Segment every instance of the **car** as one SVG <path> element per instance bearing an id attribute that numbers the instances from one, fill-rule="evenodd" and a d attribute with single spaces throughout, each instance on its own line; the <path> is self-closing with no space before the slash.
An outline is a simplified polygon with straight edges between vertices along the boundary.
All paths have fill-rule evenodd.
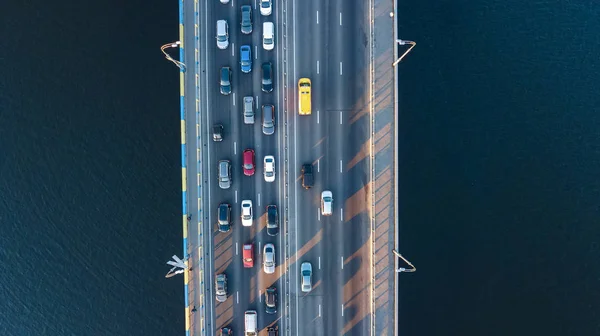
<path id="1" fill-rule="evenodd" d="M 218 163 L 218 175 L 219 187 L 222 189 L 228 189 L 230 188 L 232 183 L 231 176 L 231 165 L 229 160 L 220 160 Z"/>
<path id="2" fill-rule="evenodd" d="M 263 22 L 263 48 L 268 51 L 273 50 L 275 41 L 274 36 L 274 26 L 273 22 Z"/>
<path id="3" fill-rule="evenodd" d="M 262 64 L 262 91 L 266 93 L 272 92 L 273 90 L 273 81 L 272 64 L 271 62 L 267 62 Z"/>
<path id="4" fill-rule="evenodd" d="M 254 103 L 254 98 L 251 96 L 245 96 L 243 99 L 243 112 L 244 124 L 254 124 L 255 120 Z"/>
<path id="5" fill-rule="evenodd" d="M 267 16 L 271 15 L 272 11 L 272 0 L 260 0 L 260 11 L 261 15 L 266 16 Z"/>
<path id="6" fill-rule="evenodd" d="M 275 327 L 270 327 L 268 328 L 268 332 L 267 336 L 278 336 L 278 326 L 273 326 Z"/>
<path id="7" fill-rule="evenodd" d="M 231 68 L 229 67 L 222 67 L 220 73 L 220 93 L 223 95 L 227 95 L 231 94 L 232 90 L 231 83 Z"/>
<path id="8" fill-rule="evenodd" d="M 332 215 L 333 211 L 333 203 L 332 192 L 327 190 L 322 192 L 321 197 L 321 214 L 324 216 L 328 216 Z"/>
<path id="9" fill-rule="evenodd" d="M 255 151 L 252 149 L 247 149 L 243 151 L 243 169 L 244 175 L 249 176 L 250 176 L 254 175 L 255 171 Z"/>
<path id="10" fill-rule="evenodd" d="M 241 7 L 241 32 L 244 34 L 251 34 L 253 30 L 252 21 L 252 9 L 250 5 L 244 5 L 242 6 Z"/>
<path id="11" fill-rule="evenodd" d="M 263 105 L 262 108 L 262 128 L 263 134 L 267 135 L 271 135 L 274 134 L 275 130 L 275 110 L 273 105 Z"/>
<path id="12" fill-rule="evenodd" d="M 225 203 L 221 203 L 218 208 L 218 221 L 217 225 L 220 232 L 226 232 L 230 231 L 231 225 L 231 207 L 229 204 Z"/>
<path id="13" fill-rule="evenodd" d="M 252 268 L 254 264 L 254 245 L 252 244 L 244 244 L 243 247 L 243 254 L 242 252 L 243 264 L 244 268 Z"/>
<path id="14" fill-rule="evenodd" d="M 301 265 L 301 288 L 302 292 L 309 293 L 312 289 L 312 265 L 308 262 L 303 262 Z"/>
<path id="15" fill-rule="evenodd" d="M 268 155 L 264 157 L 264 178 L 266 182 L 274 182 L 275 180 L 275 161 L 274 156 L 270 155 Z"/>
<path id="16" fill-rule="evenodd" d="M 216 124 L 214 125 L 213 126 L 213 141 L 218 142 L 224 141 L 223 140 L 223 131 L 224 129 L 222 124 Z"/>
<path id="17" fill-rule="evenodd" d="M 263 252 L 263 269 L 266 274 L 271 274 L 275 272 L 275 248 L 273 244 L 269 243 L 264 245 Z"/>
<path id="18" fill-rule="evenodd" d="M 227 298 L 227 279 L 226 275 L 222 273 L 223 274 L 217 274 L 215 277 L 215 288 L 216 300 L 219 302 L 225 302 Z"/>
<path id="19" fill-rule="evenodd" d="M 230 188 L 231 184 L 231 165 L 229 160 L 220 160 L 218 163 L 218 179 L 220 188 L 225 189 L 226 189 Z"/>
<path id="20" fill-rule="evenodd" d="M 218 336 L 230 336 L 234 333 L 232 333 L 232 329 L 230 328 L 221 328 L 220 331 L 220 335 Z"/>
<path id="21" fill-rule="evenodd" d="M 252 62 L 251 47 L 248 45 L 242 45 L 240 48 L 240 59 L 241 71 L 244 73 L 250 73 L 252 69 Z"/>
<path id="22" fill-rule="evenodd" d="M 251 200 L 243 200 L 241 203 L 241 213 L 242 211 L 241 217 L 242 225 L 247 227 L 252 226 L 253 222 L 253 205 Z"/>
<path id="23" fill-rule="evenodd" d="M 265 295 L 266 313 L 269 314 L 275 314 L 277 311 L 276 306 L 277 296 L 277 292 L 275 287 L 271 287 L 266 289 Z"/>
<path id="24" fill-rule="evenodd" d="M 267 234 L 270 236 L 275 236 L 277 235 L 279 231 L 278 218 L 278 213 L 277 206 L 275 205 L 268 205 L 266 208 L 266 214 L 267 212 L 266 220 Z"/>
<path id="25" fill-rule="evenodd" d="M 220 49 L 225 49 L 228 47 L 229 43 L 228 28 L 228 24 L 226 20 L 218 20 L 216 30 L 217 28 L 217 37 L 216 35 L 217 47 Z"/>
<path id="26" fill-rule="evenodd" d="M 312 164 L 304 164 L 302 167 L 302 184 L 303 188 L 308 189 L 310 189 L 314 184 L 313 168 Z"/>

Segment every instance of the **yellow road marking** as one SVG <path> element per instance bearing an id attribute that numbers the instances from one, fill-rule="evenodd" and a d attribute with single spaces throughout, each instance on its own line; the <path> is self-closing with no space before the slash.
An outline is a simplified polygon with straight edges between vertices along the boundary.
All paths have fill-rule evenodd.
<path id="1" fill-rule="evenodd" d="M 187 191 L 186 186 L 187 182 L 186 173 L 186 168 L 182 168 L 182 191 L 185 192 Z"/>
<path id="2" fill-rule="evenodd" d="M 181 120 L 181 144 L 186 144 L 186 135 L 185 128 L 186 122 L 185 120 Z"/>

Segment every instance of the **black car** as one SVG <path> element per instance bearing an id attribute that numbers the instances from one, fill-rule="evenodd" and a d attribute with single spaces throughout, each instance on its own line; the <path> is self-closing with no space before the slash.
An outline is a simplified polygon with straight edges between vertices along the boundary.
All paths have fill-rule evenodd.
<path id="1" fill-rule="evenodd" d="M 231 83 L 231 71 L 230 67 L 222 67 L 220 73 L 220 90 L 221 94 L 226 95 L 227 95 L 231 94 L 232 90 Z"/>
<path id="2" fill-rule="evenodd" d="M 223 203 L 219 205 L 218 210 L 218 221 L 217 225 L 220 232 L 227 232 L 230 230 L 231 226 L 231 207 L 228 203 Z"/>
<path id="3" fill-rule="evenodd" d="M 221 124 L 217 124 L 213 126 L 213 141 L 218 142 L 224 141 L 223 140 L 223 125 Z"/>
<path id="4" fill-rule="evenodd" d="M 273 91 L 273 77 L 272 64 L 271 62 L 267 62 L 262 64 L 262 91 L 268 93 Z"/>
<path id="5" fill-rule="evenodd" d="M 304 164 L 302 167 L 302 184 L 303 188 L 308 189 L 312 187 L 314 183 L 313 170 L 312 164 Z"/>
<path id="6" fill-rule="evenodd" d="M 252 26 L 252 9 L 250 5 L 244 5 L 242 6 L 241 7 L 241 32 L 244 34 L 251 34 L 253 29 Z"/>
<path id="7" fill-rule="evenodd" d="M 269 314 L 275 314 L 277 311 L 276 305 L 277 297 L 276 287 L 271 287 L 266 290 L 265 295 L 266 313 Z"/>
<path id="8" fill-rule="evenodd" d="M 268 205 L 266 208 L 267 213 L 266 220 L 267 234 L 270 236 L 275 236 L 277 235 L 279 231 L 277 206 L 275 205 Z"/>

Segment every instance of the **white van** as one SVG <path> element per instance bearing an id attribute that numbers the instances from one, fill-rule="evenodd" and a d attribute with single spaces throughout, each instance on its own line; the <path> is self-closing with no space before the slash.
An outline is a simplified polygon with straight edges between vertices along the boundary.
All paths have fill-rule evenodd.
<path id="1" fill-rule="evenodd" d="M 217 42 L 217 47 L 220 49 L 225 49 L 227 48 L 229 44 L 228 33 L 228 24 L 226 20 L 218 20 L 217 23 L 217 34 L 216 38 Z"/>
<path id="2" fill-rule="evenodd" d="M 273 22 L 264 22 L 263 25 L 263 48 L 266 50 L 273 50 L 274 48 L 274 26 Z"/>
<path id="3" fill-rule="evenodd" d="M 258 331 L 257 330 L 257 312 L 253 310 L 250 310 L 245 312 L 245 335 L 248 336 L 253 336 L 257 335 Z"/>

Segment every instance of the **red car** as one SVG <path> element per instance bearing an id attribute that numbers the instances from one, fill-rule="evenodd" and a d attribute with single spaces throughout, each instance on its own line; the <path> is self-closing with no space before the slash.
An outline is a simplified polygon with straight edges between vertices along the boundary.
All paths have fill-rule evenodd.
<path id="1" fill-rule="evenodd" d="M 243 266 L 246 268 L 252 268 L 254 263 L 253 256 L 254 258 L 253 245 L 254 244 L 244 244 L 243 247 Z"/>
<path id="2" fill-rule="evenodd" d="M 245 149 L 243 153 L 243 167 L 244 175 L 249 176 L 250 176 L 254 175 L 255 171 L 255 151 L 252 149 Z"/>

